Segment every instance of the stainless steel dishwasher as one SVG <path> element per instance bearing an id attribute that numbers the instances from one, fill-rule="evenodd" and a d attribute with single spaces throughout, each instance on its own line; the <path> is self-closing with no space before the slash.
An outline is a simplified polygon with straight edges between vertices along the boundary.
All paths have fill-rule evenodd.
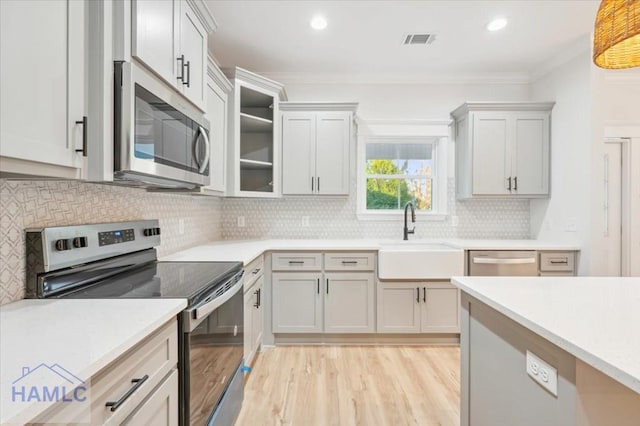
<path id="1" fill-rule="evenodd" d="M 504 250 L 496 251 L 477 251 L 473 250 L 469 251 L 468 262 L 468 271 L 470 276 L 538 276 L 538 257 L 537 252 L 533 250 L 519 251 Z"/>

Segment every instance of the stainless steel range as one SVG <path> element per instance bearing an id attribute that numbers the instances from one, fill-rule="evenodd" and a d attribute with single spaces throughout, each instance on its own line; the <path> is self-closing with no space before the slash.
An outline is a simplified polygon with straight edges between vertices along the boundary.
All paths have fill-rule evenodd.
<path id="1" fill-rule="evenodd" d="M 180 424 L 185 425 L 232 425 L 241 407 L 243 396 L 243 291 L 243 266 L 241 262 L 158 262 L 155 247 L 160 244 L 161 230 L 157 220 L 142 221 L 31 229 L 26 230 L 27 250 L 27 296 L 33 298 L 183 298 L 188 300 L 188 306 L 179 318 Z"/>

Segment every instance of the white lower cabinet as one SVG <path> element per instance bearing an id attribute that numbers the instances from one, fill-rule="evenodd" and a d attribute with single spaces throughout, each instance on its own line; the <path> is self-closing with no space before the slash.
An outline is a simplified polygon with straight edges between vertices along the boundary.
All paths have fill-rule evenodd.
<path id="1" fill-rule="evenodd" d="M 256 354 L 259 350 L 262 342 L 263 328 L 263 311 L 262 302 L 263 298 L 264 276 L 262 275 L 251 286 L 244 294 L 244 358 L 245 365 L 251 365 Z"/>
<path id="2" fill-rule="evenodd" d="M 382 333 L 459 333 L 460 328 L 459 319 L 459 290 L 447 282 L 379 282 L 378 287 L 377 312 L 377 332 Z"/>
<path id="3" fill-rule="evenodd" d="M 370 273 L 326 273 L 325 278 L 324 333 L 371 333 L 375 332 L 374 302 L 375 298 L 374 291 L 374 275 Z"/>
<path id="4" fill-rule="evenodd" d="M 89 415 L 92 424 L 118 425 L 122 424 L 145 425 L 178 425 L 178 379 L 177 375 L 178 347 L 178 333 L 177 320 L 174 319 L 162 326 L 148 337 L 90 378 L 90 406 L 85 407 L 77 404 L 58 403 L 28 423 L 50 423 L 85 424 Z M 78 423 L 68 421 L 77 418 Z"/>
<path id="5" fill-rule="evenodd" d="M 273 333 L 319 333 L 323 332 L 322 315 L 322 308 L 323 298 L 321 294 L 322 280 L 322 274 L 317 272 L 286 272 L 272 274 L 273 303 L 272 307 L 273 313 Z"/>

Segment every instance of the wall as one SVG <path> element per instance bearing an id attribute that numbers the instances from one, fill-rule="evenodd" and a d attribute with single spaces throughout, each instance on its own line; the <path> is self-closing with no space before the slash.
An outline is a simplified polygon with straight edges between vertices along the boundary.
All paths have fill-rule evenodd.
<path id="1" fill-rule="evenodd" d="M 24 298 L 25 281 L 25 252 L 24 229 L 30 227 L 65 225 L 159 218 L 162 231 L 162 243 L 158 250 L 161 256 L 192 246 L 221 238 L 221 202 L 219 198 L 197 197 L 181 195 L 150 193 L 140 189 L 67 181 L 16 181 L 0 179 L 0 305 Z M 184 219 L 184 235 L 179 233 L 179 219 Z"/>
<path id="2" fill-rule="evenodd" d="M 224 239 L 268 238 L 402 238 L 402 219 L 399 214 L 396 221 L 359 221 L 356 216 L 355 166 L 352 171 L 351 195 L 347 198 L 297 197 L 271 200 L 227 199 L 223 200 L 223 235 Z M 463 102 L 469 100 L 528 100 L 530 85 L 522 83 L 463 83 L 419 84 L 329 83 L 317 81 L 302 84 L 298 81 L 278 80 L 286 85 L 289 100 L 340 101 L 359 101 L 357 116 L 362 119 L 449 119 L 449 113 Z M 529 201 L 501 201 L 479 200 L 460 202 L 454 202 L 454 181 L 450 178 L 448 182 L 448 204 L 451 214 L 459 217 L 458 227 L 452 227 L 450 216 L 444 221 L 417 221 L 415 238 L 529 238 Z M 237 216 L 245 216 L 246 227 L 237 227 Z M 309 216 L 309 227 L 302 227 L 302 216 Z M 352 165 L 355 165 L 355 155 L 352 155 Z M 454 176 L 453 170 L 448 170 L 449 176 Z M 355 154 L 355 146 L 350 151 Z"/>
<path id="3" fill-rule="evenodd" d="M 590 246 L 591 238 L 591 151 L 592 137 L 590 125 L 591 115 L 590 74 L 590 65 L 591 61 L 589 51 L 585 52 L 533 82 L 531 86 L 531 100 L 544 101 L 552 100 L 556 102 L 552 114 L 551 137 L 551 195 L 549 199 L 531 201 L 531 237 L 539 239 L 577 244 L 582 247 L 579 269 L 581 275 L 589 273 L 591 254 Z"/>

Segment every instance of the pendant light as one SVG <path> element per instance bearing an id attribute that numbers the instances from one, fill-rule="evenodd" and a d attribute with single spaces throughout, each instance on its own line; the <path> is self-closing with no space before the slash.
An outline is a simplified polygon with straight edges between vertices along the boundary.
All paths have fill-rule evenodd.
<path id="1" fill-rule="evenodd" d="M 593 60 L 596 65 L 603 68 L 615 69 L 640 67 L 640 0 L 602 0 L 596 18 L 594 33 L 594 39 Z"/>

